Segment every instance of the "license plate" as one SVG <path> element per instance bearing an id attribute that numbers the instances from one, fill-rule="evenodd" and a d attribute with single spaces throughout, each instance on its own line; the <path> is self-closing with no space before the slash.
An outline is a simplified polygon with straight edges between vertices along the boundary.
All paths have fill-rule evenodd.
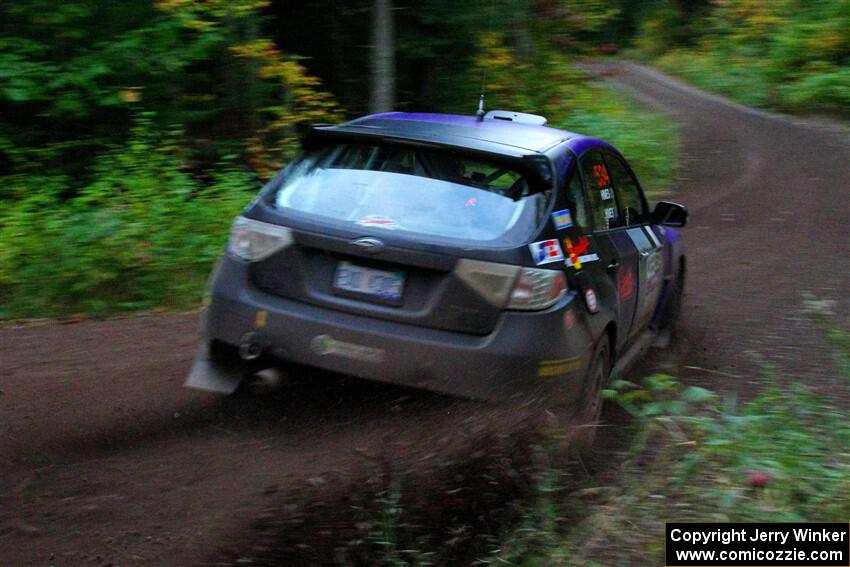
<path id="1" fill-rule="evenodd" d="M 404 280 L 404 274 L 400 272 L 393 272 L 362 267 L 343 261 L 338 265 L 335 276 L 334 285 L 337 289 L 376 298 L 386 301 L 397 301 L 401 299 Z"/>

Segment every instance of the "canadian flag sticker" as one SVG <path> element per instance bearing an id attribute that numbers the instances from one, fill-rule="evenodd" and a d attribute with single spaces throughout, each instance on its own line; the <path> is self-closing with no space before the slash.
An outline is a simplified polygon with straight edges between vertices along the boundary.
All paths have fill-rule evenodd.
<path id="1" fill-rule="evenodd" d="M 549 240 L 534 242 L 528 245 L 533 258 L 537 265 L 547 264 L 564 260 L 563 252 L 557 239 L 551 239 Z"/>

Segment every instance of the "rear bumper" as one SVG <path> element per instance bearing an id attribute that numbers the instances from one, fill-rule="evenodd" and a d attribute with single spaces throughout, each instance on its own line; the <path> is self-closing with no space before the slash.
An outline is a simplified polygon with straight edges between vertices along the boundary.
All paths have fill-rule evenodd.
<path id="1" fill-rule="evenodd" d="M 427 328 L 356 315 L 283 298 L 260 291 L 250 284 L 245 263 L 225 257 L 216 270 L 211 287 L 211 300 L 204 317 L 204 339 L 236 346 L 248 335 L 262 346 L 264 354 L 275 358 L 373 380 L 393 383 L 478 399 L 504 400 L 514 397 L 542 397 L 562 403 L 570 403 L 578 398 L 593 342 L 581 309 L 577 309 L 571 293 L 549 310 L 533 313 L 505 312 L 493 332 L 483 337 Z M 201 357 L 193 372 L 196 378 L 209 370 L 210 361 Z M 565 327 L 565 312 L 575 310 L 571 329 Z M 232 361 L 212 361 L 219 370 Z"/>

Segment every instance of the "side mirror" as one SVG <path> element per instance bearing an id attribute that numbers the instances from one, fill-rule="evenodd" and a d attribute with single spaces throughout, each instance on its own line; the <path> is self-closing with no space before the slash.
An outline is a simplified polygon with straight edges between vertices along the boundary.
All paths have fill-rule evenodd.
<path id="1" fill-rule="evenodd" d="M 655 209 L 651 215 L 651 220 L 652 224 L 674 227 L 682 227 L 686 225 L 688 217 L 688 212 L 686 208 L 679 204 L 663 201 L 657 203 Z"/>

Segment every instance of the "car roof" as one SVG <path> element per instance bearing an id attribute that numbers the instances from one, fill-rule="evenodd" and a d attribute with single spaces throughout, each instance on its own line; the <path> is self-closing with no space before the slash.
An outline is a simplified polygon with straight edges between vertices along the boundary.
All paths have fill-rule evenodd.
<path id="1" fill-rule="evenodd" d="M 328 130 L 429 142 L 489 149 L 500 148 L 503 153 L 511 154 L 533 152 L 543 152 L 564 141 L 569 141 L 569 146 L 581 147 L 583 151 L 595 145 L 609 146 L 606 142 L 561 129 L 497 119 L 480 120 L 473 116 L 427 113 L 388 112 L 366 116 L 338 126 L 322 128 Z"/>

